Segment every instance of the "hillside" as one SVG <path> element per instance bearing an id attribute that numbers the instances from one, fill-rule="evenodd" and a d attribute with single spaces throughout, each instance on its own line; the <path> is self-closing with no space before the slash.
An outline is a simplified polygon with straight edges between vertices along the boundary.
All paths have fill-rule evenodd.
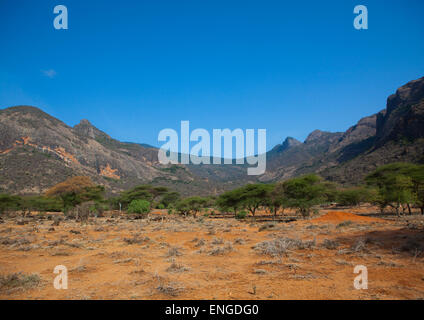
<path id="1" fill-rule="evenodd" d="M 175 165 L 163 166 L 158 161 L 156 148 L 136 143 L 120 142 L 95 127 L 87 120 L 83 120 L 75 126 L 71 127 L 35 107 L 27 106 L 18 106 L 0 110 L 0 192 L 7 192 L 23 194 L 37 194 L 72 175 L 88 175 L 97 183 L 106 185 L 109 192 L 115 193 L 142 183 L 148 183 L 167 186 L 184 194 L 216 194 L 249 182 L 272 182 L 311 172 L 315 172 L 330 180 L 349 185 L 360 182 L 364 175 L 382 164 L 398 161 L 424 162 L 424 77 L 410 82 L 398 89 L 387 101 L 387 108 L 376 114 L 363 118 L 345 132 L 326 132 L 315 129 L 303 143 L 290 137 L 267 153 L 267 170 L 264 175 L 257 177 L 247 175 L 245 166 L 227 165 Z"/>
<path id="2" fill-rule="evenodd" d="M 353 185 L 361 182 L 365 175 L 379 166 L 384 164 L 401 161 L 420 163 L 424 163 L 424 78 L 412 81 L 401 87 L 387 99 L 387 108 L 378 113 L 361 119 L 344 133 L 333 133 L 316 130 L 310 134 L 303 144 L 298 142 L 286 148 L 277 147 L 270 151 L 267 163 L 268 169 L 267 174 L 261 177 L 261 181 L 273 181 L 287 178 L 311 172 L 315 172 L 328 179 L 346 185 Z"/>

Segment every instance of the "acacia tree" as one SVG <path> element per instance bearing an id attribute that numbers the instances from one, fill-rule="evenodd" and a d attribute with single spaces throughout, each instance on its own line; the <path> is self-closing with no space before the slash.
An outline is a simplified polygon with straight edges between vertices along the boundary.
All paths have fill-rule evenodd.
<path id="1" fill-rule="evenodd" d="M 184 214 L 186 216 L 191 213 L 192 213 L 194 217 L 197 217 L 197 215 L 202 209 L 206 207 L 208 203 L 208 199 L 206 198 L 201 197 L 197 196 L 194 196 L 178 201 L 176 205 L 176 209 L 180 214 Z"/>
<path id="2" fill-rule="evenodd" d="M 128 206 L 132 201 L 137 200 L 145 200 L 151 203 L 153 200 L 153 196 L 151 192 L 151 188 L 153 188 L 149 185 L 139 185 L 141 186 L 137 186 L 132 189 L 122 192 L 120 196 L 116 199 L 114 201 L 118 204 L 120 203 L 124 209 L 128 208 Z"/>
<path id="3" fill-rule="evenodd" d="M 287 205 L 290 207 L 295 208 L 305 217 L 310 215 L 311 209 L 314 205 L 317 205 L 321 203 L 326 200 L 325 194 L 326 188 L 321 182 L 321 178 L 314 174 L 310 174 L 300 177 L 291 179 L 283 183 L 284 187 L 284 193 L 287 198 Z"/>
<path id="4" fill-rule="evenodd" d="M 337 192 L 337 200 L 338 204 L 346 206 L 357 206 L 369 200 L 369 190 L 363 187 L 356 187 L 352 188 L 344 189 Z"/>
<path id="5" fill-rule="evenodd" d="M 420 208 L 421 214 L 424 215 L 424 165 L 412 165 L 407 169 L 405 170 L 407 175 L 411 177 L 412 183 L 413 184 L 412 189 L 413 193 L 415 197 L 415 201 L 416 205 Z"/>
<path id="6" fill-rule="evenodd" d="M 266 205 L 267 201 L 267 197 L 269 193 L 270 187 L 269 185 L 259 184 L 250 184 L 238 189 L 240 197 L 240 202 L 241 206 L 245 208 L 255 217 L 256 210 L 262 206 Z"/>
<path id="7" fill-rule="evenodd" d="M 417 192 L 419 188 L 414 192 L 414 184 L 412 176 L 416 166 L 412 164 L 402 163 L 394 163 L 388 165 L 382 166 L 378 168 L 365 179 L 368 184 L 378 188 L 378 197 L 382 203 L 386 204 L 394 208 L 399 217 L 401 207 L 403 212 L 407 207 L 410 214 L 411 212 L 410 204 L 416 202 L 417 198 Z M 419 175 L 417 175 L 417 180 L 419 180 Z M 419 182 L 416 186 L 420 185 Z"/>
<path id="8" fill-rule="evenodd" d="M 285 188 L 283 183 L 279 183 L 275 185 L 270 185 L 268 190 L 267 193 L 267 197 L 266 204 L 270 209 L 273 213 L 275 217 L 276 216 L 278 212 L 278 210 L 282 209 L 283 214 L 284 210 L 287 205 L 287 197 L 285 193 Z"/>
<path id="9" fill-rule="evenodd" d="M 160 196 L 163 199 L 159 201 L 160 204 L 167 195 L 169 197 L 164 201 L 171 202 L 175 202 L 179 198 L 179 194 L 174 192 L 169 192 L 167 187 L 160 186 L 144 185 L 139 185 L 129 190 L 122 192 L 121 195 L 113 200 L 114 205 L 117 206 L 121 204 L 123 208 L 127 208 L 130 203 L 135 200 L 144 200 L 149 202 L 153 204 L 153 206 L 157 205 L 156 201 Z"/>
<path id="10" fill-rule="evenodd" d="M 165 193 L 160 201 L 160 203 L 164 205 L 165 208 L 167 208 L 171 205 L 176 203 L 180 198 L 180 194 L 179 193 L 174 191 L 170 191 L 170 192 Z"/>
<path id="11" fill-rule="evenodd" d="M 47 190 L 46 195 L 48 197 L 59 197 L 63 203 L 63 207 L 65 212 L 70 209 L 83 202 L 92 201 L 100 201 L 103 199 L 104 187 L 102 186 L 95 185 L 89 177 L 83 176 L 75 176 L 64 181 L 58 184 Z"/>
<path id="12" fill-rule="evenodd" d="M 184 199 L 180 199 L 182 200 L 177 201 L 175 205 L 175 210 L 180 214 L 186 216 L 190 213 L 190 208 L 187 201 Z"/>
<path id="13" fill-rule="evenodd" d="M 21 199 L 19 196 L 15 196 L 6 194 L 0 194 L 0 214 L 3 214 L 5 211 L 10 210 L 16 210 L 20 207 L 19 206 Z"/>
<path id="14" fill-rule="evenodd" d="M 233 189 L 235 190 L 228 191 L 220 195 L 217 199 L 215 203 L 216 206 L 222 211 L 230 210 L 234 212 L 235 215 L 237 215 L 237 211 L 241 208 L 241 201 L 242 197 L 240 189 Z"/>

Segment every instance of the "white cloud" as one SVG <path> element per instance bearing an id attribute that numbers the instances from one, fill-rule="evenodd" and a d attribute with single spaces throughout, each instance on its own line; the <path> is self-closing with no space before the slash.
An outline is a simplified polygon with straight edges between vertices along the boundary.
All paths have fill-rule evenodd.
<path id="1" fill-rule="evenodd" d="M 56 76 L 57 72 L 53 69 L 48 69 L 50 70 L 42 70 L 42 73 L 46 76 L 50 78 L 54 78 Z"/>

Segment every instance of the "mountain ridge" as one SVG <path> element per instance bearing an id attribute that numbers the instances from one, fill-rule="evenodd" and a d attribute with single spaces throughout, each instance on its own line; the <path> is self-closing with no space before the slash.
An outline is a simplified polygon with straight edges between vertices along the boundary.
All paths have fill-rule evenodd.
<path id="1" fill-rule="evenodd" d="M 97 183 L 106 185 L 113 194 L 139 184 L 148 183 L 167 186 L 185 194 L 216 194 L 249 182 L 272 182 L 311 172 L 315 172 L 330 180 L 347 185 L 358 183 L 364 175 L 382 164 L 399 161 L 424 162 L 424 77 L 409 82 L 388 97 L 386 109 L 372 115 L 364 117 L 344 132 L 329 132 L 318 130 L 313 130 L 303 142 L 288 136 L 284 141 L 267 152 L 267 172 L 261 176 L 247 176 L 246 165 L 161 165 L 158 161 L 157 148 L 143 144 L 119 141 L 97 128 L 88 119 L 82 119 L 79 123 L 72 127 L 36 107 L 28 106 L 16 106 L 0 110 L 0 192 L 25 193 L 39 193 L 72 175 L 88 175 Z"/>

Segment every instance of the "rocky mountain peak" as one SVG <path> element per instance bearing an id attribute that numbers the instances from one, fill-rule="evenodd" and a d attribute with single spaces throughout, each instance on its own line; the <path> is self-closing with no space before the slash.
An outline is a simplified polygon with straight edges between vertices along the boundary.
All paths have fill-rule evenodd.
<path id="1" fill-rule="evenodd" d="M 282 144 L 280 144 L 276 145 L 273 149 L 273 152 L 280 153 L 299 145 L 302 145 L 302 142 L 292 137 L 287 137 Z"/>
<path id="2" fill-rule="evenodd" d="M 398 89 L 395 94 L 391 95 L 387 100 L 387 105 L 386 112 L 379 115 L 377 119 L 377 147 L 381 146 L 389 140 L 398 140 L 404 138 L 411 140 L 424 137 L 424 127 L 422 124 L 424 120 L 424 76 L 422 78 L 408 82 L 408 83 Z"/>
<path id="3" fill-rule="evenodd" d="M 303 143 L 298 140 L 292 137 L 287 137 L 282 144 L 282 148 L 286 149 L 299 145 L 300 145 Z"/>
<path id="4" fill-rule="evenodd" d="M 96 139 L 100 137 L 104 137 L 110 139 L 111 139 L 107 134 L 102 131 L 98 129 L 93 125 L 92 125 L 90 121 L 86 119 L 82 119 L 79 124 L 78 124 L 73 127 L 73 131 L 79 135 L 81 136 L 88 137 L 94 139 Z"/>
<path id="5" fill-rule="evenodd" d="M 308 135 L 308 136 L 305 141 L 306 144 L 319 140 L 328 134 L 328 133 L 317 129 L 313 131 Z"/>
<path id="6" fill-rule="evenodd" d="M 403 86 L 397 89 L 396 93 L 388 97 L 387 102 L 387 113 L 389 114 L 395 109 L 399 107 L 416 104 L 423 98 L 424 94 L 424 76 L 422 78 L 415 80 L 409 82 Z"/>

